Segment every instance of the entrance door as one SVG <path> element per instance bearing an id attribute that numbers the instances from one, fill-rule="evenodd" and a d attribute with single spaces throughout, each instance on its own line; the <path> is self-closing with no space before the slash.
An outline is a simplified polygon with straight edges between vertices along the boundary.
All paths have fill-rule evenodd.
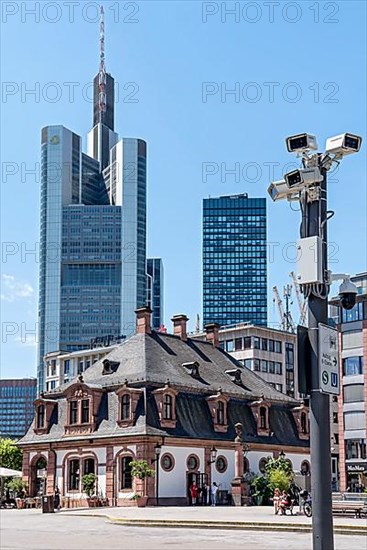
<path id="1" fill-rule="evenodd" d="M 191 485 L 194 483 L 196 484 L 198 491 L 198 495 L 197 504 L 206 504 L 208 501 L 208 494 L 209 490 L 208 483 L 208 475 L 204 473 L 198 472 L 187 472 L 187 495 L 188 501 L 191 506 L 192 503 L 190 489 Z M 208 486 L 207 487 L 207 492 L 203 491 L 204 485 Z"/>

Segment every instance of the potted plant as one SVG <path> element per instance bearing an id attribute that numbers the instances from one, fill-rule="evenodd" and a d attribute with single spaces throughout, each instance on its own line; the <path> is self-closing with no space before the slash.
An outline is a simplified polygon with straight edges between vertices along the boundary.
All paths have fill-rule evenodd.
<path id="1" fill-rule="evenodd" d="M 27 492 L 27 484 L 20 478 L 12 478 L 7 484 L 7 488 L 12 491 L 15 497 L 16 501 L 17 508 L 25 508 L 25 499 Z"/>
<path id="2" fill-rule="evenodd" d="M 150 468 L 146 460 L 134 460 L 130 462 L 131 469 L 131 473 L 134 478 L 144 481 L 144 495 L 136 494 L 134 495 L 133 499 L 137 501 L 137 507 L 145 507 L 149 498 L 146 494 L 146 478 L 154 476 L 155 471 Z"/>
<path id="3" fill-rule="evenodd" d="M 97 479 L 97 477 L 94 473 L 91 473 L 83 475 L 82 479 L 82 483 L 83 489 L 87 495 L 87 501 L 89 506 L 92 507 L 97 505 L 97 499 L 95 495 L 95 491 Z"/>

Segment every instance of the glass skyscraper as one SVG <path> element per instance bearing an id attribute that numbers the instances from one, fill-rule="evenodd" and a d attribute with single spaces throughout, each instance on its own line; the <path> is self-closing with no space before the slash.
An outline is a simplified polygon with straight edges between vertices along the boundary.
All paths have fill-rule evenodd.
<path id="1" fill-rule="evenodd" d="M 215 322 L 222 326 L 246 322 L 250 322 L 256 325 L 267 325 L 267 297 L 266 202 L 264 198 L 249 198 L 247 194 L 204 199 L 203 204 L 203 320 L 204 324 Z"/>
<path id="2" fill-rule="evenodd" d="M 146 142 L 140 139 L 119 137 L 114 130 L 114 80 L 111 75 L 99 73 L 94 79 L 94 96 L 93 127 L 88 135 L 87 154 L 82 152 L 81 137 L 61 125 L 42 128 L 41 163 L 41 216 L 39 316 L 38 391 L 44 390 L 45 370 L 43 359 L 46 354 L 58 350 L 71 351 L 89 348 L 91 339 L 96 337 L 130 335 L 135 331 L 135 309 L 146 304 Z M 101 79 L 105 79 L 103 105 L 100 99 Z"/>
<path id="3" fill-rule="evenodd" d="M 163 323 L 163 280 L 163 261 L 159 258 L 147 258 L 147 304 L 152 310 L 152 329 L 158 330 Z"/>
<path id="4" fill-rule="evenodd" d="M 17 439 L 22 437 L 26 432 L 34 417 L 34 401 L 37 396 L 37 382 L 35 378 L 26 379 L 4 379 L 0 380 L 0 437 Z"/>

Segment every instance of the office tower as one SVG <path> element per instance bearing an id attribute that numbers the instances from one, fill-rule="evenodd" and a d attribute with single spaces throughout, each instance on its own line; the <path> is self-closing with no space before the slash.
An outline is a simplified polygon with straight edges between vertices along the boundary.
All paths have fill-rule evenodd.
<path id="1" fill-rule="evenodd" d="M 34 415 L 34 401 L 37 395 L 37 380 L 34 378 L 26 378 L 22 379 L 0 379 L 0 437 L 17 439 L 21 437 L 25 434 L 33 419 Z"/>
<path id="2" fill-rule="evenodd" d="M 249 198 L 247 194 L 204 199 L 203 204 L 203 320 L 204 324 L 215 322 L 222 326 L 246 322 L 250 322 L 256 325 L 267 325 L 267 270 L 266 247 L 266 203 L 264 198 Z"/>
<path id="3" fill-rule="evenodd" d="M 367 271 L 352 277 L 351 280 L 358 288 L 355 306 L 349 310 L 341 309 L 339 297 L 334 297 L 329 302 L 332 306 L 332 315 L 335 319 L 339 333 L 339 359 L 341 382 L 341 392 L 338 398 L 338 411 L 334 413 L 333 443 L 339 444 L 339 471 L 340 481 L 339 490 L 343 492 L 348 490 L 352 492 L 363 490 L 366 486 L 367 462 L 367 448 L 366 443 L 367 421 L 366 413 L 367 405 Z"/>
<path id="4" fill-rule="evenodd" d="M 100 68 L 94 82 L 93 128 L 88 134 L 87 153 L 82 153 L 81 137 L 61 125 L 44 127 L 42 131 L 42 144 L 40 268 L 38 378 L 39 392 L 45 387 L 44 355 L 54 351 L 71 351 L 89 348 L 91 339 L 109 335 L 114 337 L 132 335 L 135 330 L 135 309 L 144 305 L 146 300 L 146 143 L 140 139 L 119 137 L 114 130 L 114 78 L 105 72 L 104 55 L 104 26 L 102 9 Z"/>
<path id="5" fill-rule="evenodd" d="M 152 323 L 153 329 L 158 330 L 163 323 L 163 317 L 164 313 L 163 308 L 163 261 L 159 258 L 147 258 L 147 305 L 152 309 Z"/>

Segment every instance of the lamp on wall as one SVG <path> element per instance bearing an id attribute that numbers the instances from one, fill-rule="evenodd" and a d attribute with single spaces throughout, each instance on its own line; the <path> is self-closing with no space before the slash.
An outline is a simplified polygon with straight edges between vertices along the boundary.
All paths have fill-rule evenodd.
<path id="1" fill-rule="evenodd" d="M 217 450 L 214 446 L 213 446 L 210 451 L 210 460 L 208 462 L 209 465 L 215 463 L 218 451 Z"/>

